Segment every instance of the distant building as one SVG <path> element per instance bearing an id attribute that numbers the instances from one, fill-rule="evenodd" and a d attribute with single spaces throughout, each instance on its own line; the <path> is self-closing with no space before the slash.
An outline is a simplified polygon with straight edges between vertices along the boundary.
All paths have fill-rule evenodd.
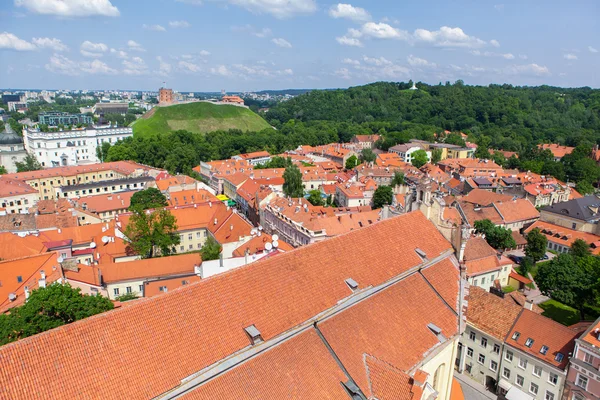
<path id="1" fill-rule="evenodd" d="M 570 366 L 565 387 L 564 399 L 573 400 L 596 399 L 600 398 L 600 383 L 598 375 L 598 371 L 600 366 L 600 350 L 598 345 L 600 342 L 600 319 L 598 319 L 577 339 L 573 355 L 570 359 Z"/>
<path id="2" fill-rule="evenodd" d="M 425 150 L 427 154 L 428 159 L 431 160 L 431 151 L 427 151 L 424 146 L 418 143 L 409 143 L 407 144 L 400 144 L 389 148 L 388 152 L 398 154 L 404 162 L 408 163 L 412 163 L 412 154 L 417 151 L 421 150 Z"/>
<path id="3" fill-rule="evenodd" d="M 230 96 L 224 95 L 221 100 L 224 103 L 232 103 L 244 105 L 244 100 L 238 96 Z"/>
<path id="4" fill-rule="evenodd" d="M 561 146 L 557 144 L 541 144 L 537 147 L 542 150 L 549 150 L 552 152 L 555 161 L 559 161 L 563 157 L 568 154 L 570 154 L 574 151 L 574 147 L 565 146 Z"/>
<path id="5" fill-rule="evenodd" d="M 72 125 L 83 124 L 87 125 L 93 123 L 93 117 L 83 114 L 72 114 L 64 112 L 47 112 L 38 114 L 39 123 L 51 126 L 56 126 L 60 124 L 65 125 Z"/>
<path id="6" fill-rule="evenodd" d="M 595 195 L 591 195 L 565 202 L 561 202 L 545 207 L 540 210 L 541 214 L 540 220 L 574 230 L 596 234 L 600 234 L 600 197 Z"/>
<path id="7" fill-rule="evenodd" d="M 0 135 L 0 165 L 5 167 L 8 173 L 16 172 L 16 162 L 22 162 L 27 155 L 23 144 L 23 138 L 13 131 L 9 124 L 5 124 L 5 130 Z"/>
<path id="8" fill-rule="evenodd" d="M 129 108 L 129 104 L 125 102 L 117 102 L 113 103 L 97 103 L 94 108 L 94 112 L 96 115 L 107 114 L 126 114 Z"/>
<path id="9" fill-rule="evenodd" d="M 34 130 L 30 129 L 24 129 L 23 134 L 25 149 L 36 157 L 43 167 L 69 166 L 101 162 L 102 160 L 97 157 L 96 152 L 96 148 L 105 142 L 112 143 L 122 140 L 133 135 L 132 127 L 117 127 L 110 126 L 104 127 L 94 126 L 92 127 L 54 132 L 42 132 L 38 129 Z"/>
<path id="10" fill-rule="evenodd" d="M 162 87 L 159 90 L 159 96 L 158 101 L 159 99 L 159 105 L 169 105 L 173 103 L 173 91 L 174 90 Z"/>

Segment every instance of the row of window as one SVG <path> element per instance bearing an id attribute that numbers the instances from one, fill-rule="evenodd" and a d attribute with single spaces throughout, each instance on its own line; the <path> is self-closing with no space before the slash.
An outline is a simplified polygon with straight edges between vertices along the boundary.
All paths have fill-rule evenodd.
<path id="1" fill-rule="evenodd" d="M 6 201 L 2 203 L 2 208 L 7 208 L 7 205 L 11 206 L 11 207 L 15 205 L 19 206 L 22 204 L 21 200 L 15 200 L 17 201 L 12 202 L 14 201 L 6 202 Z M 25 205 L 29 204 L 28 199 L 23 199 L 23 204 Z"/>
<path id="2" fill-rule="evenodd" d="M 482 336 L 480 340 L 480 343 L 483 348 L 487 347 L 488 342 L 487 338 Z M 500 352 L 500 345 L 495 343 L 493 346 L 493 352 L 497 354 L 501 353 Z M 476 333 L 472 330 L 469 335 L 470 335 L 470 340 L 475 341 L 476 341 Z"/>
<path id="3" fill-rule="evenodd" d="M 528 360 L 523 357 L 519 357 L 518 367 L 526 371 L 528 364 Z M 534 363 L 532 372 L 534 376 L 541 377 L 542 373 L 542 368 Z M 554 385 L 556 385 L 558 381 L 558 375 L 550 372 L 548 378 L 548 382 Z M 509 350 L 506 350 L 505 355 L 505 360 L 512 362 L 514 358 L 513 352 Z"/>
<path id="4" fill-rule="evenodd" d="M 529 392 L 535 396 L 539 393 L 539 387 L 535 382 L 530 382 L 529 387 Z M 514 382 L 516 386 L 523 388 L 525 384 L 525 380 L 523 376 L 517 374 Z M 510 379 L 511 373 L 510 368 L 504 368 L 502 376 L 506 379 Z M 554 400 L 555 394 L 547 390 L 545 394 L 545 400 Z"/>
<path id="5" fill-rule="evenodd" d="M 119 296 L 120 294 L 120 289 L 118 288 L 114 288 L 113 290 L 114 296 Z M 126 294 L 130 294 L 133 293 L 132 288 L 131 286 L 127 286 L 126 289 Z M 142 293 L 143 293 L 143 285 L 139 285 L 139 292 Z"/>
<path id="6" fill-rule="evenodd" d="M 207 231 L 205 230 L 196 232 L 196 239 L 200 239 L 202 237 L 206 238 L 207 236 Z M 193 240 L 193 234 L 189 232 L 187 237 L 189 241 Z M 184 240 L 184 234 L 180 234 L 180 242 L 183 242 Z"/>

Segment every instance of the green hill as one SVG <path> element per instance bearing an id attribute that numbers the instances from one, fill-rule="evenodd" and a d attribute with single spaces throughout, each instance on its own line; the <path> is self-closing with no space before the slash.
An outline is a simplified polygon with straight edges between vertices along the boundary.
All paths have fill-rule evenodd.
<path id="1" fill-rule="evenodd" d="M 181 130 L 185 130 L 195 133 L 205 133 L 218 130 L 237 129 L 244 131 L 259 131 L 271 127 L 264 119 L 250 110 L 242 107 L 230 105 L 218 105 L 205 102 L 196 102 L 187 104 L 175 105 L 164 107 L 157 107 L 136 121 L 132 125 L 135 136 L 143 136 L 154 135 L 158 133 Z"/>

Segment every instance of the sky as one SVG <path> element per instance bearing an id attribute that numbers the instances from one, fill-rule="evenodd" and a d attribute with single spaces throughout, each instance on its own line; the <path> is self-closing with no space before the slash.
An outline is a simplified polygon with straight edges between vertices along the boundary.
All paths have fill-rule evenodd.
<path id="1" fill-rule="evenodd" d="M 559 1 L 523 0 L 512 1 L 496 0 L 460 1 L 354 0 L 342 3 L 311 0 L 2 0 L 0 11 L 0 88 L 45 89 L 96 89 L 157 90 L 162 84 L 179 91 L 255 91 L 267 89 L 350 87 L 376 81 L 421 81 L 433 84 L 461 79 L 468 84 L 508 83 L 518 85 L 546 84 L 565 87 L 600 86 L 600 2 L 596 0 Z"/>

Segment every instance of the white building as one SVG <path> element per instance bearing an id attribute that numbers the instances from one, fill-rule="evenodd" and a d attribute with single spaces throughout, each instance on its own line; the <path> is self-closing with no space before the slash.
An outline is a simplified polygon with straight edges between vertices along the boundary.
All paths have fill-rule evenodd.
<path id="1" fill-rule="evenodd" d="M 5 167 L 5 168 L 8 173 L 12 173 L 16 172 L 16 162 L 22 162 L 26 156 L 26 152 L 23 143 L 23 139 L 11 129 L 10 125 L 6 123 L 4 132 L 0 133 L 0 165 Z"/>
<path id="2" fill-rule="evenodd" d="M 114 126 L 100 127 L 95 126 L 91 128 L 75 129 L 66 131 L 46 132 L 42 132 L 38 129 L 24 129 L 23 134 L 25 149 L 36 157 L 43 167 L 69 166 L 96 163 L 101 162 L 96 155 L 96 148 L 104 142 L 115 143 L 133 135 L 132 128 L 128 127 L 120 127 Z"/>

